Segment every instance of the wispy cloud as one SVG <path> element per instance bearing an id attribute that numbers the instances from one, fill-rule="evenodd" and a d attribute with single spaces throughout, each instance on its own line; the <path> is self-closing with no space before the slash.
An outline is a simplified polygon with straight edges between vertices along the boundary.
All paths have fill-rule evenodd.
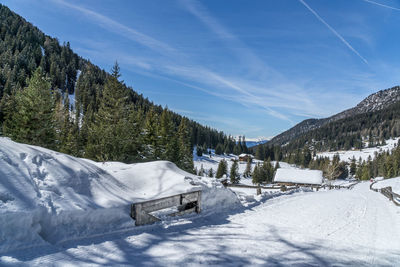
<path id="1" fill-rule="evenodd" d="M 366 64 L 369 65 L 367 60 L 355 49 L 333 28 L 314 10 L 303 0 L 299 0 L 314 16 L 330 30 L 336 37 L 340 40 L 355 54 Z"/>
<path id="2" fill-rule="evenodd" d="M 82 13 L 97 24 L 107 30 L 139 43 L 163 56 L 151 55 L 143 56 L 132 51 L 128 53 L 111 49 L 111 41 L 102 39 L 100 47 L 97 43 L 86 42 L 86 46 L 93 47 L 92 51 L 88 49 L 87 53 L 106 62 L 110 58 L 117 58 L 120 63 L 135 67 L 135 71 L 151 76 L 169 80 L 219 98 L 237 103 L 251 110 L 264 113 L 269 115 L 294 124 L 291 116 L 312 116 L 321 117 L 329 114 L 323 104 L 311 100 L 309 94 L 300 86 L 293 82 L 264 62 L 236 36 L 208 12 L 206 8 L 196 1 L 181 1 L 187 10 L 205 25 L 222 40 L 234 55 L 239 59 L 242 69 L 227 73 L 220 70 L 213 70 L 197 64 L 182 51 L 177 52 L 170 45 L 138 31 L 101 14 L 78 5 L 72 4 L 63 0 L 52 0 L 60 5 Z"/>
<path id="3" fill-rule="evenodd" d="M 363 0 L 366 2 L 376 5 L 386 8 L 398 11 L 400 11 L 400 8 L 393 7 L 388 5 L 382 4 L 374 1 L 368 0 Z"/>
<path id="4" fill-rule="evenodd" d="M 132 28 L 122 24 L 106 16 L 81 6 L 73 4 L 63 0 L 52 0 L 53 2 L 65 7 L 75 10 L 79 12 L 97 22 L 99 26 L 109 31 L 127 38 L 155 51 L 159 53 L 166 52 L 170 52 L 175 51 L 175 49 L 161 41 L 155 39 Z"/>

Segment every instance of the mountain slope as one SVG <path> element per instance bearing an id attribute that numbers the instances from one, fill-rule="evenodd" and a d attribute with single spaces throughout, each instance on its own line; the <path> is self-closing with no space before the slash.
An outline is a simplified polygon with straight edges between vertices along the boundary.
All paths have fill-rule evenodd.
<path id="1" fill-rule="evenodd" d="M 4 121 L 4 108 L 6 102 L 13 93 L 27 86 L 27 82 L 39 66 L 47 76 L 58 98 L 73 99 L 72 108 L 77 117 L 73 119 L 80 122 L 81 130 L 78 146 L 78 152 L 73 153 L 77 156 L 85 156 L 82 152 L 86 144 L 88 123 L 93 119 L 93 115 L 98 111 L 106 82 L 111 75 L 89 61 L 74 53 L 68 42 L 61 45 L 57 39 L 46 35 L 36 27 L 14 12 L 0 3 L 0 103 L 0 136 L 2 132 L 2 125 Z M 214 148 L 219 143 L 224 143 L 225 134 L 221 132 L 202 125 L 190 119 L 189 124 L 191 139 L 191 145 L 199 144 Z M 152 110 L 160 117 L 164 109 L 135 91 L 130 87 L 121 82 L 128 97 L 128 102 L 133 104 L 140 115 L 139 121 L 145 121 L 147 113 Z M 175 132 L 183 117 L 176 113 L 169 111 Z"/>
<path id="2" fill-rule="evenodd" d="M 361 114 L 378 111 L 386 108 L 400 101 L 400 86 L 396 86 L 391 88 L 379 91 L 376 93 L 372 94 L 363 100 L 356 106 L 327 118 L 319 119 L 308 119 L 303 121 L 286 131 L 278 135 L 270 140 L 268 144 L 271 145 L 283 145 L 300 136 L 311 131 L 319 128 L 329 123 L 355 116 Z"/>

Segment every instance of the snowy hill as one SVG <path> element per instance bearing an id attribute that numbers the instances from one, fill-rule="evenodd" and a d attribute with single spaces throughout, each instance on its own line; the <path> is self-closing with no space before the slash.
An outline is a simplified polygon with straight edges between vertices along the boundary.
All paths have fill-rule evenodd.
<path id="1" fill-rule="evenodd" d="M 400 86 L 396 86 L 391 88 L 379 91 L 370 95 L 363 100 L 354 107 L 343 111 L 339 113 L 327 118 L 315 119 L 307 119 L 297 124 L 293 127 L 272 138 L 269 142 L 274 145 L 282 145 L 312 130 L 317 129 L 331 122 L 334 122 L 342 119 L 351 117 L 369 112 L 379 111 L 392 105 L 400 101 Z"/>
<path id="2" fill-rule="evenodd" d="M 386 145 L 368 148 L 366 148 L 358 150 L 347 150 L 339 151 L 321 152 L 317 153 L 318 158 L 319 157 L 329 157 L 332 161 L 332 159 L 335 155 L 339 155 L 341 161 L 350 162 L 352 162 L 351 161 L 353 157 L 358 161 L 360 157 L 362 161 L 367 161 L 368 157 L 370 157 L 374 159 L 376 153 L 380 154 L 389 151 L 389 152 L 393 150 L 396 146 L 397 145 L 400 138 L 400 137 L 396 137 L 398 138 L 389 139 L 385 141 Z"/>
<path id="3" fill-rule="evenodd" d="M 33 246 L 102 233 L 134 227 L 134 221 L 129 217 L 130 204 L 139 201 L 152 199 L 202 189 L 202 205 L 204 212 L 225 207 L 233 207 L 239 203 L 235 195 L 214 179 L 202 178 L 194 176 L 177 168 L 175 164 L 164 161 L 153 162 L 138 164 L 126 164 L 115 162 L 98 163 L 88 160 L 74 157 L 39 147 L 16 143 L 7 138 L 0 138 L 0 252 L 27 246 Z"/>

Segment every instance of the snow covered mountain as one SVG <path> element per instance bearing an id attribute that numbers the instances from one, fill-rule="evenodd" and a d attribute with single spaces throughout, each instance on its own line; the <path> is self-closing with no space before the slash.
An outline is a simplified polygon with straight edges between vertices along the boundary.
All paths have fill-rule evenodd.
<path id="1" fill-rule="evenodd" d="M 298 137 L 303 134 L 315 129 L 317 129 L 326 124 L 332 122 L 365 113 L 378 111 L 388 107 L 400 101 L 400 86 L 396 86 L 391 88 L 379 91 L 375 93 L 370 95 L 354 107 L 346 110 L 327 118 L 317 119 L 308 119 L 301 122 L 296 125 L 288 130 L 278 135 L 270 140 L 269 143 L 276 145 L 281 145 L 286 143 Z"/>

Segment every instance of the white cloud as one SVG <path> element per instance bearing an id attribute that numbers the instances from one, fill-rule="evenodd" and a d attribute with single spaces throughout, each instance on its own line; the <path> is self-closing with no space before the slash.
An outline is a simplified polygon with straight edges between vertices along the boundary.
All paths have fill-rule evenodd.
<path id="1" fill-rule="evenodd" d="M 386 8 L 398 11 L 400 11 L 400 8 L 393 7 L 388 5 L 382 4 L 374 1 L 368 0 L 363 0 L 366 2 L 376 5 Z"/>
<path id="2" fill-rule="evenodd" d="M 109 31 L 127 38 L 155 51 L 159 53 L 167 52 L 171 52 L 175 51 L 175 49 L 161 41 L 155 39 L 132 28 L 122 24 L 106 16 L 81 6 L 73 4 L 63 0 L 53 0 L 53 2 L 68 8 L 75 10 L 96 21 L 98 25 L 105 29 Z"/>
<path id="3" fill-rule="evenodd" d="M 331 26 L 315 11 L 303 0 L 299 0 L 299 2 L 303 4 L 314 16 L 330 30 L 336 37 L 340 40 L 355 54 L 366 64 L 369 65 L 367 60 L 355 49 Z"/>

